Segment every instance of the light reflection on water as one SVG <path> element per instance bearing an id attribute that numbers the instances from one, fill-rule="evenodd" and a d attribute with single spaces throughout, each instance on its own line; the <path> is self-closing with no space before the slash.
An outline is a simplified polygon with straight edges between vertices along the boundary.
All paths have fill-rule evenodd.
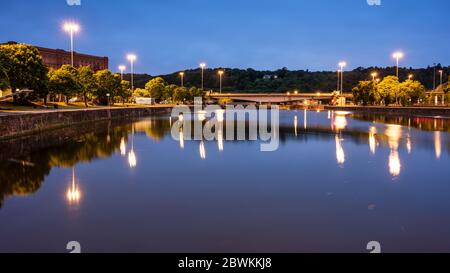
<path id="1" fill-rule="evenodd" d="M 450 213 L 449 156 L 450 120 L 417 117 L 411 118 L 355 115 L 339 112 L 286 111 L 281 113 L 280 148 L 274 152 L 260 152 L 258 141 L 229 141 L 225 139 L 226 127 L 219 126 L 218 137 L 215 141 L 188 141 L 181 127 L 179 141 L 172 140 L 169 128 L 177 118 L 159 117 L 130 122 L 99 124 L 95 131 L 88 128 L 81 135 L 61 129 L 53 136 L 33 137 L 5 144 L 0 159 L 0 251 L 52 251 L 63 252 L 66 241 L 79 240 L 87 251 L 180 252 L 296 252 L 349 251 L 364 252 L 366 243 L 374 240 L 382 242 L 385 251 L 450 251 L 450 220 L 446 216 Z M 198 113 L 191 122 L 205 122 L 206 113 Z M 224 126 L 226 118 L 222 112 L 217 120 Z"/>

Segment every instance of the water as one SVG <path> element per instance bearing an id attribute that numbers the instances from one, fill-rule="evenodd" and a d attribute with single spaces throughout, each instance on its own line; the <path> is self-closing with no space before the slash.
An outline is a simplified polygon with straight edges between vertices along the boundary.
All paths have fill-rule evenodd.
<path id="1" fill-rule="evenodd" d="M 44 134 L 1 143 L 0 172 L 0 252 L 64 252 L 68 241 L 80 241 L 83 252 L 365 252 L 369 241 L 380 241 L 383 252 L 450 252 L 450 194 L 449 141 L 450 121 L 446 119 L 345 115 L 329 112 L 283 111 L 280 115 L 280 148 L 274 152 L 261 152 L 259 141 L 175 141 L 170 134 L 170 120 L 166 116 L 134 121 L 96 123 L 48 132 Z"/>

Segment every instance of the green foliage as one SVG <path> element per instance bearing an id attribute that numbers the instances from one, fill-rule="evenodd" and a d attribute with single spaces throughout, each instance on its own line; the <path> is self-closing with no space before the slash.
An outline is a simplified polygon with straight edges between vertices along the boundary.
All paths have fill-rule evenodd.
<path id="1" fill-rule="evenodd" d="M 384 101 L 385 105 L 388 105 L 396 102 L 396 92 L 399 96 L 399 81 L 397 77 L 395 76 L 388 76 L 381 81 L 378 86 L 378 92 L 380 97 L 382 101 Z"/>
<path id="2" fill-rule="evenodd" d="M 128 81 L 122 80 L 121 83 L 121 87 L 119 91 L 115 96 L 121 98 L 122 102 L 124 103 L 129 100 L 132 96 L 131 83 Z"/>
<path id="3" fill-rule="evenodd" d="M 189 99 L 189 94 L 188 90 L 184 87 L 176 87 L 173 94 L 173 101 L 179 103 L 185 102 L 184 101 Z"/>
<path id="4" fill-rule="evenodd" d="M 66 96 L 66 102 L 72 97 L 74 97 L 83 92 L 83 86 L 79 79 L 79 75 L 78 70 L 69 65 L 64 65 L 59 69 L 55 70 L 51 70 L 48 74 L 50 95 L 54 96 L 61 95 Z"/>
<path id="5" fill-rule="evenodd" d="M 6 68 L 4 63 L 6 59 L 0 56 L 0 85 L 0 90 L 4 90 L 10 87 L 8 76 L 6 72 Z M 1 50 L 0 52 L 0 55 L 2 54 Z"/>
<path id="6" fill-rule="evenodd" d="M 97 84 L 96 79 L 94 75 L 94 72 L 90 66 L 83 66 L 78 68 L 78 78 L 79 82 L 82 86 L 80 95 L 83 97 L 85 104 L 86 108 L 88 106 L 87 102 L 91 99 L 95 92 L 97 88 Z"/>
<path id="7" fill-rule="evenodd" d="M 358 85 L 352 90 L 353 94 L 354 100 L 357 103 L 361 103 L 364 105 L 374 104 L 380 102 L 380 95 L 378 91 L 377 82 L 375 81 L 360 81 Z"/>
<path id="8" fill-rule="evenodd" d="M 401 83 L 400 86 L 399 98 L 402 105 L 406 105 L 419 102 L 420 99 L 424 99 L 425 97 L 425 87 L 418 81 L 408 80 L 406 81 Z"/>
<path id="9" fill-rule="evenodd" d="M 166 83 L 163 78 L 158 77 L 149 81 L 145 86 L 145 88 L 148 92 L 151 98 L 153 98 L 157 100 L 163 100 L 165 97 L 165 91 Z"/>
<path id="10" fill-rule="evenodd" d="M 31 98 L 38 98 L 36 97 L 44 98 L 48 93 L 48 79 L 47 75 L 48 71 L 37 48 L 29 45 L 18 44 L 0 45 L 0 63 L 2 63 L 3 69 L 2 73 L 6 73 L 11 88 L 14 93 L 18 89 L 30 89 L 34 91 Z M 16 103 L 22 103 L 28 99 L 21 97 L 16 97 Z"/>
<path id="11" fill-rule="evenodd" d="M 95 73 L 95 77 L 97 84 L 97 88 L 94 95 L 100 105 L 108 105 L 108 93 L 110 96 L 110 98 L 114 98 L 118 93 L 119 95 L 122 88 L 120 76 L 112 74 L 109 70 L 102 70 Z"/>
<path id="12" fill-rule="evenodd" d="M 138 88 L 134 90 L 133 96 L 138 97 L 145 97 L 150 98 L 150 93 L 145 89 Z"/>

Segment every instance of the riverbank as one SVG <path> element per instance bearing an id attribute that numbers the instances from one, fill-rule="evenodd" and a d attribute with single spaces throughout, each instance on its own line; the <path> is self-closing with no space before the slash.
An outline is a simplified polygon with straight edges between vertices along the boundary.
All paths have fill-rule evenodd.
<path id="1" fill-rule="evenodd" d="M 172 106 L 153 106 L 131 107 L 91 108 L 68 110 L 45 110 L 29 111 L 9 113 L 0 113 L 0 139 L 6 139 L 18 136 L 22 136 L 41 132 L 47 130 L 59 128 L 81 124 L 89 122 L 131 118 L 137 118 L 157 114 L 170 113 Z"/>
<path id="2" fill-rule="evenodd" d="M 392 107 L 360 106 L 325 106 L 325 110 L 345 111 L 374 114 L 400 115 L 409 116 L 415 116 L 438 117 L 446 117 L 450 118 L 450 108 L 446 107 Z"/>

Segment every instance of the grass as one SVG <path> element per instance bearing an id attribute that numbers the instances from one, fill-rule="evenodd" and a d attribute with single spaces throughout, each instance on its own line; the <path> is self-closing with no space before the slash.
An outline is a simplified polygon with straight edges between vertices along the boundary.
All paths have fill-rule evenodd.
<path id="1" fill-rule="evenodd" d="M 45 111 L 58 109 L 56 110 L 67 110 L 86 109 L 84 102 L 71 103 L 67 104 L 64 102 L 52 102 L 45 105 L 41 102 L 34 103 L 28 106 L 15 105 L 12 101 L 2 101 L 0 104 L 0 112 L 7 113 L 16 113 L 32 111 Z M 148 105 L 142 105 L 127 103 L 123 104 L 119 103 L 109 106 L 102 106 L 91 104 L 89 103 L 87 109 L 99 109 L 113 107 L 148 107 Z M 172 105 L 157 105 L 153 107 L 167 107 Z"/>

